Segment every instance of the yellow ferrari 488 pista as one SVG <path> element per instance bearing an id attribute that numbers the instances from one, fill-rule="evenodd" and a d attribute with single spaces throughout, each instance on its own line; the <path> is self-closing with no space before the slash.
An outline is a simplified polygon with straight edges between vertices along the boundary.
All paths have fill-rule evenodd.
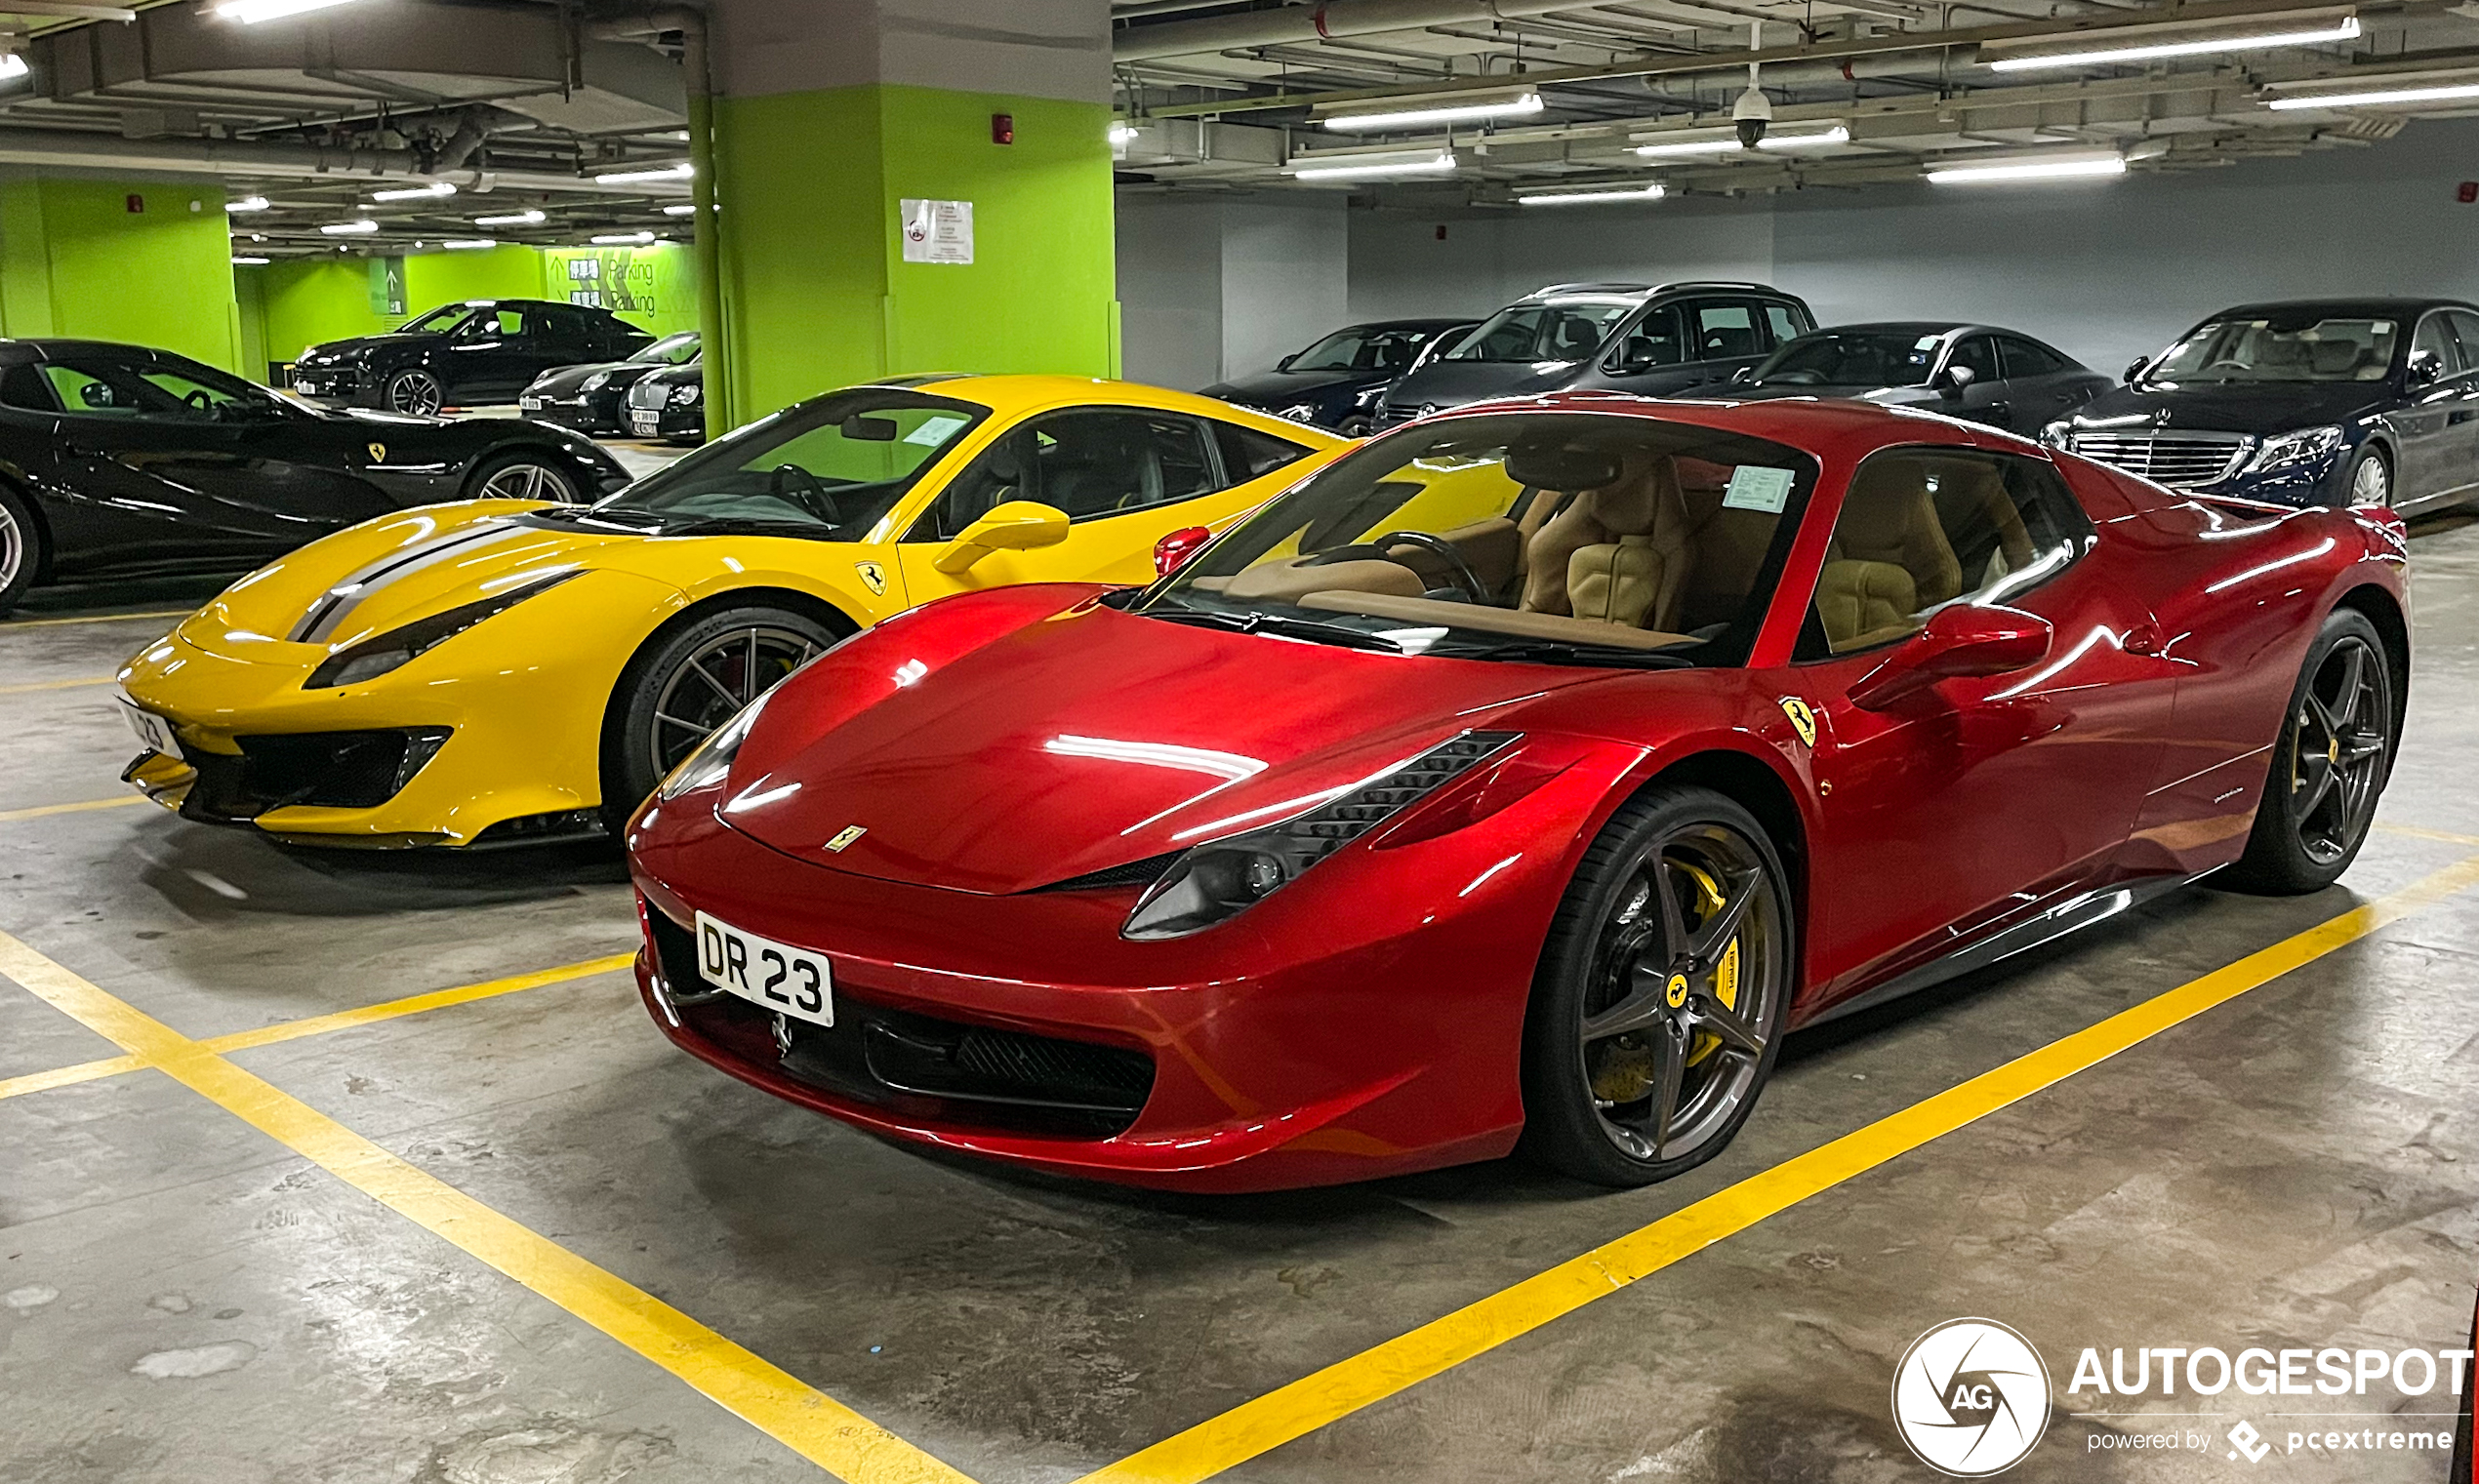
<path id="1" fill-rule="evenodd" d="M 410 509 L 323 539 L 243 579 L 133 660 L 120 674 L 129 719 L 146 747 L 126 778 L 192 821 L 252 826 L 288 842 L 368 847 L 461 846 L 579 838 L 614 830 L 676 762 L 757 695 L 841 637 L 933 598 L 991 586 L 1047 581 L 1150 582 L 1156 543 L 1171 532 L 1227 524 L 1350 445 L 1317 430 L 1191 395 L 1061 376 L 906 378 L 830 393 L 761 420 L 589 507 L 487 499 Z"/>

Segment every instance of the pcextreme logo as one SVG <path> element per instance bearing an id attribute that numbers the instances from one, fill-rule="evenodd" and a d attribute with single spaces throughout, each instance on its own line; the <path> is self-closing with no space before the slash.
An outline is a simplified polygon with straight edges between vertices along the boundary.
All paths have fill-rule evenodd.
<path id="1" fill-rule="evenodd" d="M 1984 1318 L 1960 1318 L 1940 1324 L 1915 1340 L 1897 1364 L 1891 1398 L 1893 1417 L 1906 1444 L 1929 1466 L 1952 1477 L 1978 1478 L 2000 1473 L 2025 1458 L 2044 1435 L 2050 1417 L 2050 1380 L 2044 1361 L 2025 1338 L 2008 1326 Z"/>

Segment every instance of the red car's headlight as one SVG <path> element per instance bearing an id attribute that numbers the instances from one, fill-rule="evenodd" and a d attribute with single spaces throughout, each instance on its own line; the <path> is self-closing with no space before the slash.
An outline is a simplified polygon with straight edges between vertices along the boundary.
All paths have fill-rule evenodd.
<path id="1" fill-rule="evenodd" d="M 1520 733 L 1466 732 L 1337 798 L 1290 820 L 1194 848 L 1185 854 L 1147 891 L 1121 929 L 1122 937 L 1142 941 L 1183 937 L 1219 924 L 1268 897 L 1333 853 L 1519 740 Z"/>

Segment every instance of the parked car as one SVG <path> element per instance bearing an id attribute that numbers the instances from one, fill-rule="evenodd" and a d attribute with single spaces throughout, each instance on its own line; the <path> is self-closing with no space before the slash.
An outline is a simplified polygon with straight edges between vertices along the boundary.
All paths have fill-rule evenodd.
<path id="1" fill-rule="evenodd" d="M 452 407 L 512 402 L 542 373 L 554 367 L 626 358 L 652 342 L 654 337 L 600 308 L 533 300 L 505 299 L 463 301 L 433 308 L 391 334 L 347 339 L 305 347 L 292 368 L 294 391 L 326 402 L 426 416 Z"/>
<path id="2" fill-rule="evenodd" d="M 2034 436 L 2057 418 L 2112 388 L 2116 382 L 2051 346 L 2019 333 L 1988 326 L 1948 322 L 1886 322 L 1838 327 L 1804 336 L 1780 347 L 1759 365 L 1726 381 L 1682 394 L 1760 401 L 1783 397 L 1854 398 L 1886 405 L 1921 407 Z"/>
<path id="3" fill-rule="evenodd" d="M 590 433 L 614 433 L 628 430 L 624 395 L 639 379 L 662 368 L 680 366 L 697 358 L 701 338 L 693 330 L 665 337 L 624 360 L 554 368 L 542 374 L 520 393 L 517 404 L 520 414 Z"/>
<path id="4" fill-rule="evenodd" d="M 1052 585 L 959 597 L 859 636 L 788 680 L 687 763 L 631 824 L 643 998 L 666 1036 L 740 1080 L 889 1138 L 1090 1179 L 1221 1192 L 1370 1179 L 1528 1149 L 1571 1177 L 1622 1185 L 1673 1177 L 1726 1147 L 1761 1095 L 1786 1033 L 2005 959 L 2211 874 L 2232 888 L 2297 894 L 2332 883 L 2366 840 L 2395 749 L 2410 672 L 2404 528 L 2396 514 L 2198 501 L 1992 429 L 1852 402 L 1702 403 L 1561 395 L 1448 414 L 1369 441 L 1307 478 L 1145 589 Z"/>
<path id="5" fill-rule="evenodd" d="M 372 848 L 496 846 L 597 836 L 618 823 L 711 733 L 775 681 L 844 637 L 935 598 L 1013 583 L 1150 579 L 1158 542 L 1189 528 L 1226 525 L 1347 444 L 1329 434 L 1180 393 L 1074 377 L 926 377 L 832 392 L 756 421 L 588 508 L 502 499 L 417 510 L 338 534 L 238 583 L 132 661 L 119 677 L 146 751 L 127 779 L 184 819 L 257 830 L 292 843 Z"/>
<path id="6" fill-rule="evenodd" d="M 1376 411 L 1386 389 L 1411 370 L 1440 339 L 1474 327 L 1473 320 L 1418 319 L 1375 322 L 1352 326 L 1328 335 L 1308 348 L 1282 358 L 1273 370 L 1206 387 L 1199 393 L 1358 438 L 1373 428 Z"/>
<path id="7" fill-rule="evenodd" d="M 2175 489 L 2234 495 L 2287 504 L 2367 504 L 2418 511 L 2479 498 L 2479 306 L 2454 300 L 2388 298 L 2271 302 L 2237 306 L 2205 319 L 2167 349 L 2129 367 L 2125 383 L 2053 425 L 2044 436 L 2061 447 Z"/>
<path id="8" fill-rule="evenodd" d="M 625 469 L 589 440 L 564 430 L 510 421 L 455 421 L 328 409 L 293 400 L 171 352 L 109 342 L 42 339 L 0 341 L 0 614 L 8 611 L 36 583 L 109 576 L 246 570 L 335 531 L 403 507 L 464 497 L 510 496 L 563 502 L 597 498 L 627 483 Z"/>
<path id="9" fill-rule="evenodd" d="M 1565 389 L 1608 389 L 1657 396 L 1724 379 L 1760 361 L 1774 348 L 1816 328 L 1803 300 L 1754 283 L 1693 282 L 1655 286 L 1589 283 L 1552 285 L 1498 311 L 1455 345 L 1399 381 L 1382 398 L 1376 424 L 1382 430 L 1422 415 L 1482 400 Z"/>
<path id="10" fill-rule="evenodd" d="M 703 441 L 706 431 L 701 354 L 683 363 L 656 370 L 636 380 L 624 394 L 630 436 L 684 443 Z"/>

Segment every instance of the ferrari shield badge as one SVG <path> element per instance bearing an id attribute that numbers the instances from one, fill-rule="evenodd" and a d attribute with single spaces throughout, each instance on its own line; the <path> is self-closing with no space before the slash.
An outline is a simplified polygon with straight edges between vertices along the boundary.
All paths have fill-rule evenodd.
<path id="1" fill-rule="evenodd" d="M 373 442 L 367 445 L 367 451 L 373 463 L 385 462 L 387 451 L 385 443 Z"/>
<path id="2" fill-rule="evenodd" d="M 885 574 L 882 564 L 875 562 L 865 561 L 855 563 L 856 571 L 861 580 L 874 595 L 883 595 L 886 589 Z"/>
<path id="3" fill-rule="evenodd" d="M 844 827 L 827 841 L 824 848 L 831 853 L 841 853 L 868 832 L 864 826 L 853 824 Z"/>
<path id="4" fill-rule="evenodd" d="M 1785 697 L 1780 700 L 1779 704 L 1803 743 L 1812 748 L 1816 735 L 1816 721 L 1811 708 L 1801 698 Z"/>

